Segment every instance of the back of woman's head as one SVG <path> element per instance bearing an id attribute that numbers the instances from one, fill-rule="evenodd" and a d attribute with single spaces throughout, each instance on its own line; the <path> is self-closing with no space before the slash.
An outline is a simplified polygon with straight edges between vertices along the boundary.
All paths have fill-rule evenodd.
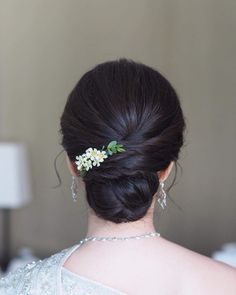
<path id="1" fill-rule="evenodd" d="M 98 217 L 117 223 L 135 221 L 145 216 L 152 202 L 153 196 L 159 187 L 159 181 L 157 172 L 166 169 L 172 161 L 177 162 L 180 149 L 183 144 L 183 133 L 185 126 L 184 118 L 178 97 L 170 82 L 156 70 L 144 64 L 128 59 L 122 58 L 118 60 L 105 62 L 98 65 L 84 74 L 70 94 L 61 118 L 62 144 L 68 155 L 71 162 L 76 162 L 76 156 L 84 153 L 86 149 L 90 147 L 100 149 L 114 139 L 125 147 L 125 152 L 113 154 L 104 160 L 99 167 L 95 166 L 87 172 L 83 179 L 85 183 L 87 201 Z"/>

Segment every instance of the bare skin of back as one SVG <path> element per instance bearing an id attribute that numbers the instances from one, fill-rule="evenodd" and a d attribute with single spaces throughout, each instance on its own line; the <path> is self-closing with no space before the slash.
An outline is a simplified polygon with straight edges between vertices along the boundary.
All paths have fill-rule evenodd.
<path id="1" fill-rule="evenodd" d="M 116 289 L 130 295 L 142 295 L 150 294 L 165 295 L 169 294 L 182 295 L 219 294 L 236 295 L 236 268 L 231 267 L 224 263 L 218 262 L 206 256 L 202 255 L 169 241 L 162 237 L 155 237 L 146 239 L 110 242 L 101 242 L 97 241 L 84 243 L 70 256 L 64 264 L 64 267 L 77 274 Z"/>

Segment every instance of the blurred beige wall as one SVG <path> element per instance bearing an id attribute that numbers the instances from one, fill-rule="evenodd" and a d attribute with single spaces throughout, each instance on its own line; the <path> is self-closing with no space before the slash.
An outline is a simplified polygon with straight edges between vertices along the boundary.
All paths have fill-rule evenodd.
<path id="1" fill-rule="evenodd" d="M 25 208 L 12 212 L 12 226 L 13 252 L 22 245 L 32 246 L 38 255 L 47 255 L 78 242 L 86 232 L 86 222 L 85 200 L 83 190 L 77 204 L 73 203 L 70 190 L 71 178 L 67 170 L 64 155 L 58 160 L 58 167 L 64 184 L 58 189 L 51 188 L 58 182 L 53 167 L 54 158 L 60 150 L 59 119 L 68 94 L 83 73 L 98 63 L 120 57 L 128 57 L 157 68 L 171 81 L 179 94 L 187 121 L 187 130 L 186 145 L 181 154 L 180 163 L 184 171 L 171 191 L 171 196 L 182 210 L 169 201 L 167 210 L 158 213 L 155 223 L 162 235 L 171 240 L 196 251 L 209 255 L 223 243 L 236 240 L 236 195 L 235 191 L 236 109 L 236 63 L 235 59 L 236 45 L 235 33 L 236 23 L 236 1 L 202 0 L 145 0 L 133 0 L 119 1 L 109 0 L 91 1 L 1 0 L 0 8 L 0 140 L 21 140 L 27 143 L 30 153 L 34 198 L 32 203 Z"/>

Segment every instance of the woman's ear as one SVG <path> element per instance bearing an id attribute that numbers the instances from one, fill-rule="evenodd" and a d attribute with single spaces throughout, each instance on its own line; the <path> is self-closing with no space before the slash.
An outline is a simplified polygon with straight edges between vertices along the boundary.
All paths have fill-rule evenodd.
<path id="1" fill-rule="evenodd" d="M 68 156 L 66 152 L 66 160 L 68 168 L 70 172 L 73 176 L 78 176 L 78 171 L 75 163 L 70 161 L 69 157 Z"/>
<path id="2" fill-rule="evenodd" d="M 82 178 L 80 177 L 79 172 L 77 169 L 77 167 L 75 163 L 71 161 L 70 160 L 66 152 L 66 160 L 68 168 L 72 176 L 78 177 L 78 182 L 80 185 L 81 183 L 84 188 L 85 186 L 85 184 Z"/>
<path id="3" fill-rule="evenodd" d="M 168 167 L 164 170 L 158 172 L 159 181 L 162 182 L 164 182 L 168 177 L 173 167 L 174 163 L 174 161 L 171 161 Z"/>

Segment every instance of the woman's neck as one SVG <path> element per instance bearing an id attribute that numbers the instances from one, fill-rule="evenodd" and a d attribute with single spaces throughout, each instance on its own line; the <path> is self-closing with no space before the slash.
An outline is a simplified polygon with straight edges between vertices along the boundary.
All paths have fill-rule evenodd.
<path id="1" fill-rule="evenodd" d="M 94 236 L 101 237 L 110 237 L 112 236 L 121 237 L 139 235 L 150 232 L 155 232 L 156 230 L 153 221 L 154 205 L 155 207 L 154 201 L 148 211 L 146 215 L 142 218 L 136 221 L 125 223 L 119 223 L 119 224 L 97 217 L 91 209 L 92 208 L 88 208 L 88 228 L 87 232 L 86 237 Z"/>

